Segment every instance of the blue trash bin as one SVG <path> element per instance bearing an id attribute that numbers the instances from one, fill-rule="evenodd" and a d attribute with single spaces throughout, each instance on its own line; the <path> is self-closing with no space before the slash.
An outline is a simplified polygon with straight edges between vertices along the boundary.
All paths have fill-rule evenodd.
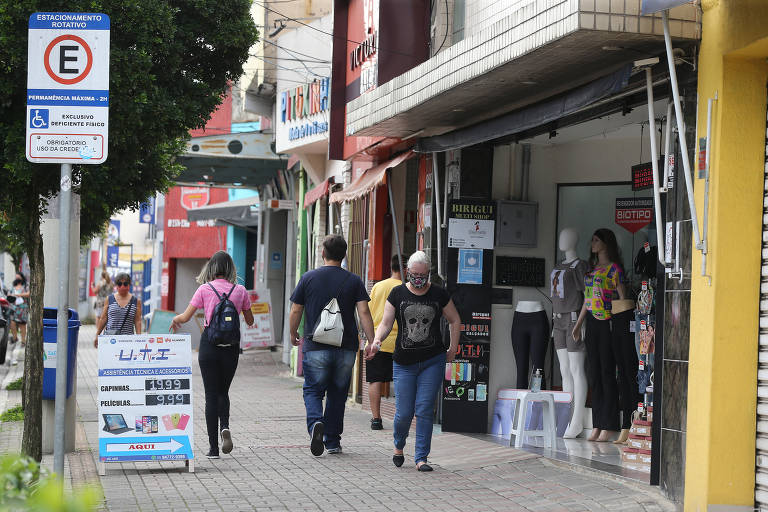
<path id="1" fill-rule="evenodd" d="M 72 394 L 74 379 L 79 328 L 81 324 L 77 312 L 69 308 L 68 321 L 67 393 L 66 394 L 67 398 Z M 44 308 L 43 321 L 43 331 L 44 357 L 54 348 L 44 344 L 57 344 L 57 308 Z M 56 376 L 56 367 L 52 368 L 44 368 L 43 381 L 43 399 L 50 400 L 55 400 Z"/>

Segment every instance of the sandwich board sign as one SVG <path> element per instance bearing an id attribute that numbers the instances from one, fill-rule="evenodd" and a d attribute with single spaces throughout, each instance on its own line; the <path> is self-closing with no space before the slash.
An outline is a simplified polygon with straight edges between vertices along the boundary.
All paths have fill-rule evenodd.
<path id="1" fill-rule="evenodd" d="M 187 461 L 190 472 L 194 472 L 193 433 L 193 393 L 191 363 L 191 339 L 189 334 L 99 335 L 98 351 L 99 457 L 101 476 L 106 473 L 105 463 L 112 462 L 156 461 Z"/>
<path id="2" fill-rule="evenodd" d="M 110 20 L 107 15 L 99 13 L 63 13 L 37 12 L 29 17 L 28 36 L 27 112 L 26 127 L 26 159 L 34 163 L 98 164 L 107 160 L 108 136 Z"/>

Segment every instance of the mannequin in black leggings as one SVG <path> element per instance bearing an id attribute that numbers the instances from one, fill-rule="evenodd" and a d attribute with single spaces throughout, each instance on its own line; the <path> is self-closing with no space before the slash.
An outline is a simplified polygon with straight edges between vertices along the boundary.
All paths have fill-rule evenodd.
<path id="1" fill-rule="evenodd" d="M 529 385 L 529 367 L 531 363 L 534 369 L 541 369 L 543 375 L 547 345 L 549 338 L 549 322 L 542 304 L 537 301 L 519 301 L 514 314 L 511 332 L 511 338 L 515 356 L 517 373 L 515 386 L 519 389 L 527 389 Z M 542 379 L 542 389 L 546 388 Z"/>
<path id="2" fill-rule="evenodd" d="M 624 276 L 615 234 L 611 230 L 603 228 L 596 230 L 591 239 L 591 270 L 585 277 L 585 301 L 572 332 L 573 337 L 577 341 L 582 338 L 581 329 L 586 320 L 585 341 L 589 366 L 588 380 L 592 393 L 592 401 L 593 431 L 587 440 L 604 442 L 610 440 L 619 427 L 618 410 L 618 388 L 615 375 L 616 367 L 611 329 L 611 307 L 613 299 L 625 299 Z"/>

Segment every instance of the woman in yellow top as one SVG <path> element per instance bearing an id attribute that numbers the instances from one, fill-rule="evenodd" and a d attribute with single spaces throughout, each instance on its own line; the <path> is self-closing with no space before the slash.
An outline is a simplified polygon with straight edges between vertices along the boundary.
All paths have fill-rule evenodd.
<path id="1" fill-rule="evenodd" d="M 591 270 L 585 277 L 585 301 L 572 332 L 575 341 L 581 340 L 581 328 L 586 319 L 585 343 L 587 351 L 589 384 L 592 391 L 592 409 L 593 431 L 587 440 L 604 442 L 611 440 L 613 434 L 619 431 L 619 417 L 618 386 L 616 378 L 616 363 L 613 351 L 610 319 L 612 300 L 625 298 L 624 275 L 615 234 L 609 229 L 602 228 L 595 231 L 591 241 Z"/>
<path id="2" fill-rule="evenodd" d="M 391 332 L 382 343 L 379 349 L 370 360 L 366 360 L 366 380 L 369 384 L 368 391 L 372 416 L 371 425 L 371 430 L 382 430 L 383 426 L 380 409 L 383 383 L 393 381 L 393 365 L 392 354 L 394 350 L 398 331 L 395 324 Z M 374 324 L 374 330 L 378 329 L 382 319 L 387 299 L 392 289 L 403 283 L 400 270 L 400 260 L 397 254 L 391 258 L 391 277 L 376 283 L 371 290 L 369 306 Z M 402 261 L 407 261 L 406 257 L 402 257 Z"/>

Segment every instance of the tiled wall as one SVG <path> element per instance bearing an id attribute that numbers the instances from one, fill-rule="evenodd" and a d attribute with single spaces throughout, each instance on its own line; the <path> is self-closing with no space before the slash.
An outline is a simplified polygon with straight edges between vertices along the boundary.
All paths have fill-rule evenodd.
<path id="1" fill-rule="evenodd" d="M 677 502 L 682 502 L 684 489 L 686 439 L 687 425 L 687 400 L 690 333 L 690 317 L 692 254 L 691 240 L 692 236 L 691 217 L 683 180 L 681 160 L 678 148 L 675 160 L 678 164 L 675 170 L 677 178 L 675 186 L 667 195 L 667 222 L 683 220 L 680 241 L 680 267 L 684 272 L 684 278 L 667 278 L 665 283 L 662 379 L 662 405 L 659 418 L 661 422 L 661 461 L 659 486 L 666 496 Z M 686 126 L 696 126 L 696 84 L 681 88 L 682 102 Z M 693 156 L 695 144 L 694 130 L 689 130 L 687 140 L 691 162 L 695 163 Z M 660 372 L 657 366 L 654 374 Z"/>

